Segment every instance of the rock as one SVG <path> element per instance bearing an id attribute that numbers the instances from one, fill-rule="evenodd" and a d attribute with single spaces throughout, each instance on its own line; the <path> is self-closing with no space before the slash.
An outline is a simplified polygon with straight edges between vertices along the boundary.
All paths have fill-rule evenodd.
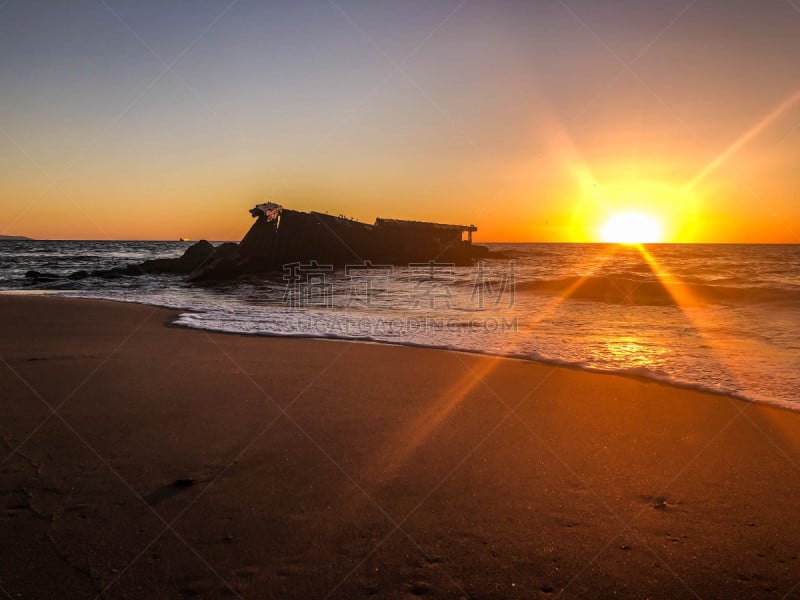
<path id="1" fill-rule="evenodd" d="M 147 260 L 140 264 L 129 264 L 124 267 L 116 267 L 111 269 L 97 270 L 88 273 L 84 271 L 78 271 L 70 275 L 68 279 L 81 279 L 92 276 L 107 279 L 113 279 L 125 277 L 139 276 L 145 274 L 189 274 L 205 261 L 214 251 L 214 246 L 206 240 L 201 240 L 188 248 L 181 257 L 177 258 Z"/>
<path id="2" fill-rule="evenodd" d="M 25 277 L 28 279 L 32 279 L 35 281 L 52 281 L 57 280 L 62 278 L 60 276 L 52 273 L 47 273 L 41 272 L 34 270 L 30 270 L 25 273 Z"/>
<path id="3" fill-rule="evenodd" d="M 139 265 L 130 264 L 125 267 L 119 267 L 106 270 L 98 270 L 92 271 L 91 275 L 105 279 L 112 279 L 131 276 L 138 276 L 144 274 L 144 272 Z"/>
<path id="4" fill-rule="evenodd" d="M 212 254 L 201 264 L 191 272 L 188 278 L 189 282 L 198 282 L 218 280 L 228 280 L 236 278 L 244 273 L 248 255 L 242 251 L 238 244 L 231 242 L 227 242 L 215 248 Z"/>
<path id="5" fill-rule="evenodd" d="M 201 240 L 188 248 L 180 258 L 174 259 L 154 259 L 145 261 L 139 265 L 143 272 L 153 274 L 160 273 L 189 274 L 204 262 L 214 251 L 214 246 L 206 240 Z"/>

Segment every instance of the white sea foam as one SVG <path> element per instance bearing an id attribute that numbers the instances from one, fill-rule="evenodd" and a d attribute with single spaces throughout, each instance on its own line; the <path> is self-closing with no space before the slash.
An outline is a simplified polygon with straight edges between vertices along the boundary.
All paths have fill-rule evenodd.
<path id="1" fill-rule="evenodd" d="M 609 259 L 602 246 L 545 244 L 515 246 L 516 263 L 497 262 L 482 270 L 459 268 L 437 288 L 403 268 L 396 268 L 391 280 L 366 292 L 338 272 L 316 294 L 289 288 L 281 278 L 201 288 L 186 285 L 180 277 L 169 276 L 76 281 L 56 280 L 35 286 L 23 277 L 27 269 L 46 271 L 58 263 L 64 275 L 76 269 L 108 268 L 159 256 L 177 256 L 186 246 L 177 244 L 71 242 L 59 248 L 22 244 L 16 255 L 0 248 L 0 258 L 5 260 L 0 287 L 40 292 L 54 289 L 64 295 L 153 304 L 182 311 L 175 324 L 186 327 L 243 334 L 355 340 L 449 349 L 526 359 L 588 370 L 610 372 L 800 409 L 800 249 L 796 246 L 661 246 L 650 249 L 659 266 L 648 265 L 634 250 L 618 252 Z M 513 294 L 501 284 L 514 272 Z"/>

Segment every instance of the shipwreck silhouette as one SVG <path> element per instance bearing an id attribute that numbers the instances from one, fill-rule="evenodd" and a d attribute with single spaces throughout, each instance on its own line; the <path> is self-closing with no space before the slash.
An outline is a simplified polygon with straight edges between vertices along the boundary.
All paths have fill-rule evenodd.
<path id="1" fill-rule="evenodd" d="M 286 264 L 312 261 L 337 267 L 366 262 L 401 265 L 417 262 L 437 261 L 467 266 L 477 259 L 490 256 L 487 247 L 472 245 L 472 233 L 478 230 L 474 225 L 457 225 L 405 220 L 377 218 L 374 224 L 365 223 L 342 216 L 334 216 L 314 211 L 305 212 L 288 209 L 273 202 L 256 205 L 250 212 L 256 221 L 239 244 L 224 244 L 215 249 L 203 263 L 190 274 L 190 281 L 226 279 L 240 275 L 280 270 Z"/>
<path id="2" fill-rule="evenodd" d="M 250 212 L 256 220 L 240 243 L 227 242 L 215 247 L 205 239 L 193 244 L 181 257 L 172 259 L 155 259 L 112 269 L 91 272 L 79 271 L 70 275 L 69 279 L 92 277 L 110 278 L 160 273 L 184 274 L 190 282 L 221 281 L 248 275 L 268 275 L 282 270 L 286 264 L 313 262 L 338 268 L 369 262 L 373 264 L 402 265 L 431 262 L 468 265 L 479 259 L 501 257 L 501 253 L 491 253 L 487 247 L 472 244 L 472 234 L 478 230 L 475 225 L 458 225 L 406 220 L 379 218 L 372 225 L 342 216 L 334 216 L 314 211 L 305 212 L 288 209 L 272 202 L 256 205 Z M 36 282 L 46 280 L 52 274 L 31 271 L 25 275 Z"/>

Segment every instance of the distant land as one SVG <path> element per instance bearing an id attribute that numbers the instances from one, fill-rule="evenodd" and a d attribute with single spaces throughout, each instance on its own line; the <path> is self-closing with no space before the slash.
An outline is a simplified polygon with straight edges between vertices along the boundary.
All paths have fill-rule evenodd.
<path id="1" fill-rule="evenodd" d="M 22 236 L 16 236 L 0 235 L 0 241 L 7 240 L 31 240 L 33 239 L 28 237 Z"/>

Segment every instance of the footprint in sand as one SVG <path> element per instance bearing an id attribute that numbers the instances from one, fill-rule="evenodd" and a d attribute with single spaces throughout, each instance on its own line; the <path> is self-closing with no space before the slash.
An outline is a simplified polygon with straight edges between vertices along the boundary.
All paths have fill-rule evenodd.
<path id="1" fill-rule="evenodd" d="M 186 479 L 178 479 L 167 485 L 160 487 L 148 495 L 145 499 L 150 506 L 154 506 L 196 485 L 195 479 Z"/>
<path id="2" fill-rule="evenodd" d="M 644 502 L 650 504 L 653 509 L 661 511 L 665 511 L 671 508 L 678 506 L 681 502 L 672 500 L 662 495 L 657 496 L 643 495 L 638 498 Z"/>

